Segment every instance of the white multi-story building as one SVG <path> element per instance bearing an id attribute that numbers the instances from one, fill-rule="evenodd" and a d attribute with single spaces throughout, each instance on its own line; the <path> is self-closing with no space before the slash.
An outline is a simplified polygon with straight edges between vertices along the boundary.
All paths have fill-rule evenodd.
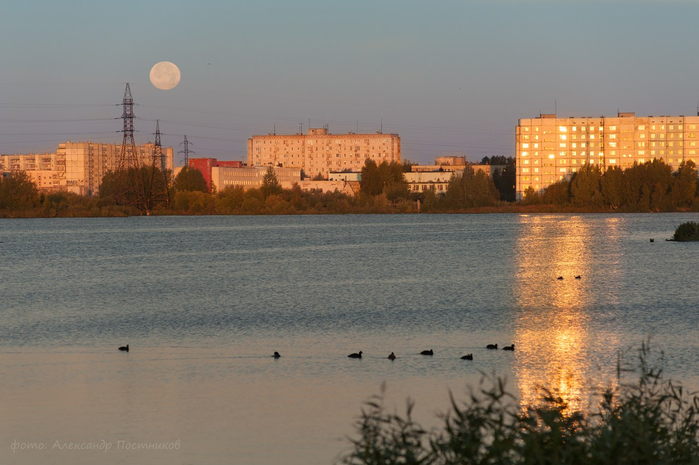
<path id="1" fill-rule="evenodd" d="M 270 165 L 303 169 L 306 176 L 314 177 L 320 174 L 326 178 L 330 171 L 341 171 L 345 170 L 360 171 L 366 159 L 372 159 L 378 164 L 384 162 L 401 162 L 400 137 L 396 134 L 377 133 L 373 134 L 330 134 L 326 128 L 310 128 L 307 134 L 283 135 L 256 135 L 248 140 L 248 166 L 266 166 Z"/>
<path id="2" fill-rule="evenodd" d="M 691 160 L 696 163 L 699 147 L 699 116 L 660 116 L 638 117 L 633 113 L 620 113 L 615 117 L 580 117 L 560 118 L 553 114 L 544 114 L 537 118 L 519 120 L 519 124 L 516 128 L 516 186 L 517 198 L 521 199 L 525 191 L 530 187 L 539 192 L 548 186 L 569 176 L 587 163 L 597 165 L 603 170 L 615 166 L 625 170 L 635 163 L 642 163 L 655 159 L 662 159 L 676 171 L 684 160 Z"/>
<path id="3" fill-rule="evenodd" d="M 101 181 L 106 171 L 115 170 L 121 149 L 121 144 L 108 144 L 88 142 L 70 142 L 60 143 L 56 153 L 44 154 L 26 154 L 0 155 L 0 172 L 25 171 L 39 189 L 48 191 L 59 190 L 64 190 L 83 195 L 94 195 L 98 193 Z M 142 165 L 151 165 L 155 147 L 154 143 L 148 143 L 136 147 Z M 161 152 L 164 157 L 166 169 L 173 170 L 173 147 L 162 147 Z"/>

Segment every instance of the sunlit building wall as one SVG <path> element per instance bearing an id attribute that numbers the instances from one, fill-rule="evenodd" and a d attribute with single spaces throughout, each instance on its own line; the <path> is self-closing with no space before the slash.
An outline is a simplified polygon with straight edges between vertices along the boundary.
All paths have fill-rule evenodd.
<path id="1" fill-rule="evenodd" d="M 115 170 L 122 144 L 108 144 L 89 142 L 68 142 L 60 143 L 56 152 L 52 154 L 26 154 L 0 155 L 0 170 L 5 172 L 24 171 L 37 185 L 39 189 L 48 191 L 63 190 L 83 195 L 94 195 L 98 193 L 101 181 L 106 171 Z M 155 145 L 150 143 L 137 146 L 137 151 L 142 164 L 147 165 L 152 164 Z M 162 153 L 165 157 L 166 168 L 171 170 L 173 166 L 173 147 L 162 147 Z"/>
<path id="2" fill-rule="evenodd" d="M 463 169 L 459 170 L 451 171 L 422 171 L 408 172 L 403 174 L 408 186 L 409 192 L 423 192 L 429 190 L 433 190 L 438 194 L 445 194 L 448 188 L 449 182 L 454 175 L 459 176 L 463 176 Z"/>
<path id="3" fill-rule="evenodd" d="M 360 171 L 366 159 L 373 159 L 378 165 L 382 162 L 401 162 L 400 137 L 396 134 L 357 134 L 353 133 L 343 134 L 330 134 L 326 128 L 310 128 L 307 134 L 283 135 L 256 135 L 248 140 L 248 166 L 264 166 L 268 165 L 303 169 L 306 176 L 314 177 L 320 174 L 326 178 L 330 171 L 341 171 L 345 170 Z"/>
<path id="4" fill-rule="evenodd" d="M 268 168 L 264 166 L 250 167 L 233 167 L 215 166 L 211 168 L 211 182 L 218 190 L 222 190 L 228 187 L 235 186 L 240 186 L 245 189 L 258 188 L 262 187 L 264 177 L 267 172 Z M 295 183 L 299 183 L 301 179 L 301 169 L 297 168 L 273 167 L 274 173 L 282 188 L 288 189 L 292 188 Z"/>
<path id="5" fill-rule="evenodd" d="M 554 183 L 568 177 L 586 164 L 598 165 L 602 170 L 615 166 L 624 169 L 631 167 L 636 162 L 640 164 L 655 159 L 662 159 L 676 171 L 684 160 L 691 160 L 696 163 L 699 138 L 699 116 L 661 116 L 638 117 L 632 112 L 619 114 L 615 117 L 582 117 L 560 118 L 553 114 L 544 114 L 537 118 L 520 119 L 516 131 L 516 188 L 518 200 L 522 198 L 525 190 L 530 187 L 539 192 Z"/>

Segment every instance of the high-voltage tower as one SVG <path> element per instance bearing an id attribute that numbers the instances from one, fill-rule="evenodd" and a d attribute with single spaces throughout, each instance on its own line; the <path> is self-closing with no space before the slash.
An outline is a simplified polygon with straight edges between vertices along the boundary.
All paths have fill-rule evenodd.
<path id="1" fill-rule="evenodd" d="M 146 168 L 146 173 L 148 177 L 146 184 L 146 202 L 148 214 L 154 207 L 169 208 L 170 203 L 169 182 L 170 175 L 167 169 L 166 158 L 162 151 L 161 138 L 161 133 L 159 127 L 159 120 L 156 120 L 156 126 L 155 139 L 152 162 L 152 166 Z"/>
<path id="2" fill-rule="evenodd" d="M 129 83 L 126 83 L 126 86 L 122 104 L 123 108 L 122 118 L 123 120 L 123 139 L 119 159 L 117 163 L 117 171 L 127 170 L 131 168 L 139 168 L 141 164 L 139 158 L 134 139 L 134 114 L 133 107 L 134 105 Z"/>
<path id="3" fill-rule="evenodd" d="M 184 141 L 179 145 L 184 145 L 184 149 L 183 151 L 179 151 L 178 154 L 184 154 L 183 165 L 185 167 L 189 165 L 189 155 L 190 153 L 195 154 L 195 152 L 189 150 L 189 144 L 193 145 L 193 144 L 189 142 L 186 135 L 184 135 Z"/>
<path id="4" fill-rule="evenodd" d="M 143 160 L 134 139 L 134 121 L 135 117 L 133 109 L 134 105 L 129 83 L 127 83 L 122 104 L 123 108 L 123 140 L 116 166 L 114 196 L 117 204 L 135 206 L 143 214 L 149 215 L 155 207 L 169 207 L 169 183 L 167 170 L 163 159 L 160 139 L 159 122 L 156 127 L 156 140 L 152 160 Z"/>

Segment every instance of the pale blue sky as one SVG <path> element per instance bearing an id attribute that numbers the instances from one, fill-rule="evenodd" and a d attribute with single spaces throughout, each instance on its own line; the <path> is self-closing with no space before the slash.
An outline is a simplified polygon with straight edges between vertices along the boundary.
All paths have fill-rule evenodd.
<path id="1" fill-rule="evenodd" d="M 163 144 L 177 148 L 186 134 L 198 156 L 245 160 L 247 137 L 270 132 L 295 133 L 302 127 L 329 125 L 331 133 L 379 131 L 399 133 L 403 143 L 403 158 L 426 164 L 443 154 L 465 154 L 474 162 L 487 155 L 513 155 L 516 120 L 554 111 L 554 101 L 560 116 L 598 116 L 633 110 L 639 115 L 696 114 L 699 97 L 699 40 L 696 23 L 699 14 L 699 1 L 625 1 L 385 0 L 325 1 L 309 0 L 201 1 L 3 0 L 0 10 L 0 154 L 53 151 L 61 140 L 121 142 L 120 104 L 126 82 L 130 83 L 135 103 L 137 142 L 152 141 L 156 118 L 161 120 Z M 178 88 L 160 91 L 149 83 L 150 66 L 165 59 L 179 65 L 183 76 Z"/>

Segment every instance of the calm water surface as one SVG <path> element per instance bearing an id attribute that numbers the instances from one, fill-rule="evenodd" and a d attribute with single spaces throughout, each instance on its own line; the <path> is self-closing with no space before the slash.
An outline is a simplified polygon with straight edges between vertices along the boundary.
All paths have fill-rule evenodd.
<path id="1" fill-rule="evenodd" d="M 417 401 L 416 417 L 427 425 L 438 425 L 435 415 L 447 409 L 449 389 L 459 398 L 487 372 L 507 377 L 510 388 L 526 403 L 535 400 L 538 385 L 553 387 L 575 405 L 582 406 L 591 390 L 612 383 L 619 351 L 637 349 L 646 339 L 665 354 L 664 372 L 691 388 L 699 387 L 699 351 L 696 273 L 699 245 L 665 242 L 680 222 L 699 220 L 696 214 L 631 215 L 464 215 L 228 217 L 0 220 L 0 463 L 309 464 L 330 464 L 345 450 L 362 403 L 387 383 L 386 405 L 401 410 L 408 395 Z M 516 352 L 486 351 L 487 343 L 516 344 Z M 346 354 L 363 350 L 362 360 L 347 359 Z M 416 355 L 429 347 L 435 351 L 433 358 Z M 132 351 L 123 354 L 115 349 L 128 342 Z M 393 350 L 399 358 L 392 363 L 385 357 Z M 458 359 L 473 352 L 473 363 Z M 276 350 L 283 355 L 278 361 L 269 356 Z M 165 445 L 173 449 L 138 449 Z"/>

